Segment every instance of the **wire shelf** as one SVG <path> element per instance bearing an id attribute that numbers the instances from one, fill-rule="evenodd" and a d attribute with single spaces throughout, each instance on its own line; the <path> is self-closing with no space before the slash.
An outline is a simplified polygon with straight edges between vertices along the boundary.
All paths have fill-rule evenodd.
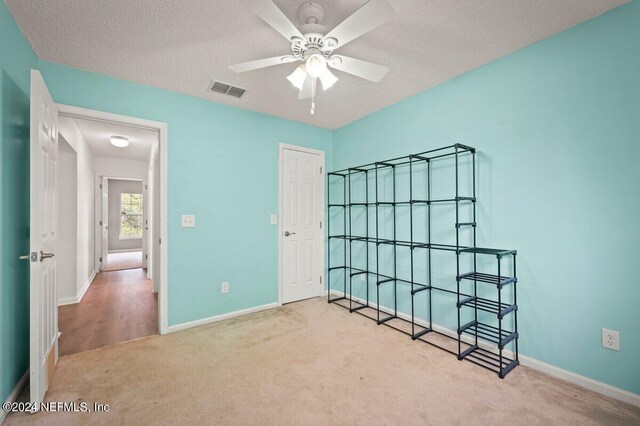
<path id="1" fill-rule="evenodd" d="M 327 224 L 327 236 L 331 243 L 328 255 L 328 302 L 336 304 L 410 336 L 414 340 L 430 344 L 497 373 L 503 379 L 518 363 L 518 348 L 515 250 L 496 249 L 477 247 L 475 148 L 460 144 L 456 144 L 419 153 L 371 163 L 327 173 L 328 199 L 332 181 L 342 187 L 342 199 L 326 204 L 335 210 Z M 444 292 L 455 296 L 458 324 L 457 332 L 452 336 L 433 329 L 432 291 Z M 432 198 L 431 163 L 451 160 L 455 169 L 455 193 L 448 197 Z M 443 244 L 432 241 L 431 225 L 434 207 L 439 206 L 455 205 L 455 217 L 451 221 L 451 228 L 455 235 L 455 244 Z M 432 263 L 432 254 L 438 251 L 447 251 L 456 255 L 455 289 L 445 284 L 434 285 L 431 271 L 439 265 Z M 495 255 L 499 266 L 496 275 L 477 270 L 477 255 Z M 459 189 L 461 158 L 465 158 L 464 167 L 470 166 L 471 194 L 462 194 Z M 410 248 L 409 271 L 403 269 L 401 278 L 398 272 L 398 248 Z M 477 283 L 493 284 L 497 291 L 497 300 L 477 296 Z M 410 290 L 411 314 L 398 311 L 398 293 Z M 513 256 L 513 277 L 501 275 L 501 259 L 506 256 Z M 461 255 L 473 255 L 473 272 L 460 272 Z M 418 320 L 415 315 L 416 298 L 424 298 L 420 303 L 426 302 L 427 318 Z M 414 255 L 426 260 L 426 276 L 421 272 L 421 279 L 416 279 Z M 393 307 L 382 308 L 380 303 L 380 291 L 393 292 Z M 408 195 L 405 191 L 400 199 L 397 191 L 399 170 L 403 172 L 403 182 L 408 182 Z M 398 238 L 398 222 L 400 217 L 407 221 L 408 238 Z M 414 225 L 418 223 L 413 211 L 418 212 L 426 228 L 421 235 L 416 235 Z M 505 285 L 513 285 L 512 300 L 505 300 L 500 294 Z M 331 234 L 331 219 L 343 221 L 338 234 Z M 508 314 L 513 320 L 513 331 L 504 329 L 501 322 Z M 495 315 L 494 320 L 484 315 L 483 320 L 497 322 L 497 326 L 478 320 L 478 311 Z M 461 325 L 461 313 L 474 313 L 473 321 Z M 338 249 L 341 244 L 342 248 L 336 266 L 332 262 L 332 249 Z M 420 184 L 426 193 L 415 197 L 414 184 L 423 179 Z M 339 298 L 335 296 L 332 281 L 342 280 Z M 380 265 L 380 247 L 388 247 L 383 253 L 387 264 L 382 271 Z M 460 235 L 470 236 L 472 244 L 468 246 L 461 244 Z M 513 359 L 507 357 L 503 351 L 507 345 L 513 348 Z M 387 225 L 382 233 L 380 227 L 381 220 L 392 221 L 392 229 Z M 354 213 L 360 224 L 360 232 L 354 232 Z M 461 217 L 460 205 L 466 205 L 465 213 L 472 217 Z M 362 257 L 354 263 L 354 247 Z M 362 298 L 352 297 L 354 285 Z M 461 289 L 461 281 L 472 281 L 472 288 L 467 284 Z M 423 172 L 419 175 L 413 176 L 418 168 Z M 357 179 L 357 186 L 352 186 L 352 179 Z M 332 274 L 341 269 L 344 274 Z M 488 344 L 494 349 L 481 347 Z M 449 343 L 445 345 L 441 344 L 442 339 Z M 365 264 L 361 268 L 354 264 Z"/>

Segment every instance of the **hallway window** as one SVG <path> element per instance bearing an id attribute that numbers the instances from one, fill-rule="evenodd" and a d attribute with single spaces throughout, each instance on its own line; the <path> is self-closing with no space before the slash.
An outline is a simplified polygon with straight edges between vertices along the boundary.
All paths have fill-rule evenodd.
<path id="1" fill-rule="evenodd" d="M 142 194 L 126 193 L 121 193 L 121 218 L 119 235 L 120 239 L 142 238 Z"/>

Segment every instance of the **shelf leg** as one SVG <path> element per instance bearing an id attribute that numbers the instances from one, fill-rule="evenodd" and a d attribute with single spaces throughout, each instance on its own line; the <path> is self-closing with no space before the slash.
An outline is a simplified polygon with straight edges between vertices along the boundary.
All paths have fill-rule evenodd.
<path id="1" fill-rule="evenodd" d="M 499 370 L 500 368 L 499 377 L 504 379 L 503 368 L 503 349 L 499 344 Z M 502 341 L 502 318 L 498 317 L 498 341 Z M 501 281 L 501 256 L 497 256 L 498 262 L 498 283 L 502 282 Z M 501 295 L 502 290 L 502 286 L 498 284 L 498 307 L 500 307 L 502 298 Z"/>

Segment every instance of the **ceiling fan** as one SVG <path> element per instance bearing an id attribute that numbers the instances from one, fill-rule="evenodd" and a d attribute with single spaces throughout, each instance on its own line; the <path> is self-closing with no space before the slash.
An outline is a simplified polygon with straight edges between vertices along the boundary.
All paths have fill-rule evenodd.
<path id="1" fill-rule="evenodd" d="M 312 99 L 311 114 L 315 112 L 315 99 L 317 83 L 319 79 L 324 91 L 328 89 L 339 79 L 331 72 L 330 68 L 351 74 L 378 83 L 387 73 L 390 68 L 342 55 L 337 55 L 333 52 L 355 39 L 393 19 L 396 13 L 387 0 L 370 0 L 331 31 L 321 24 L 325 11 L 319 3 L 310 1 L 303 3 L 297 12 L 302 23 L 299 30 L 271 0 L 240 0 L 249 8 L 290 42 L 290 54 L 252 61 L 229 66 L 232 71 L 239 73 L 255 70 L 276 65 L 303 62 L 287 78 L 299 91 L 298 99 Z"/>

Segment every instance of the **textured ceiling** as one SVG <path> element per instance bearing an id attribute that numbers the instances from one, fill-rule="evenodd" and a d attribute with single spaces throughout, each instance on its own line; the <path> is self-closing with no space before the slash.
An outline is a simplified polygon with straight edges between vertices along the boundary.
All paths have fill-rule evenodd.
<path id="1" fill-rule="evenodd" d="M 336 71 L 339 80 L 334 87 L 316 97 L 316 116 L 309 115 L 309 101 L 297 101 L 297 92 L 285 78 L 295 68 L 295 64 L 282 65 L 238 75 L 227 69 L 227 65 L 289 53 L 289 44 L 283 37 L 252 13 L 238 0 L 190 0 L 168 1 L 128 0 L 93 1 L 81 0 L 4 0 L 40 58 L 164 89 L 328 128 L 337 128 L 442 82 L 628 2 L 622 0 L 390 0 L 398 14 L 394 20 L 339 49 L 339 53 L 388 66 L 392 69 L 381 83 L 376 84 Z M 324 25 L 331 29 L 364 4 L 366 0 L 316 0 L 325 7 Z M 213 78 L 248 90 L 242 100 L 206 91 Z M 276 4 L 298 26 L 297 8 L 305 0 L 275 0 Z"/>
<path id="2" fill-rule="evenodd" d="M 96 157 L 103 157 L 127 159 L 131 160 L 146 161 L 150 159 L 151 150 L 158 140 L 158 135 L 156 131 L 124 125 L 109 123 L 93 120 L 74 118 L 76 123 L 87 143 Z M 110 136 L 123 136 L 129 138 L 129 146 L 122 148 L 115 147 L 110 142 Z"/>

